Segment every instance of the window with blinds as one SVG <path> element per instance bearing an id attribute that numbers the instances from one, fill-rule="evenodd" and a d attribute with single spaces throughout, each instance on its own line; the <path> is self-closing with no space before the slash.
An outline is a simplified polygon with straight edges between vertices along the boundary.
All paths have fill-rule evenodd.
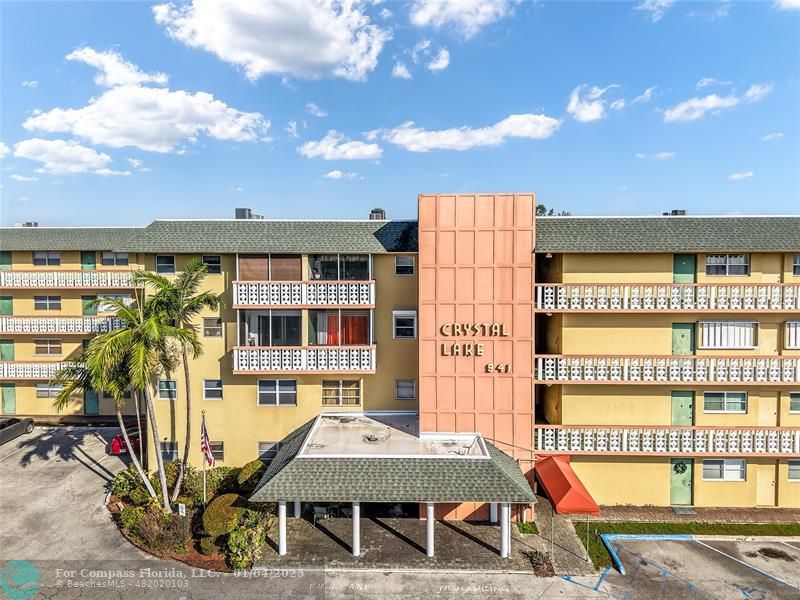
<path id="1" fill-rule="evenodd" d="M 800 321 L 787 321 L 785 331 L 785 349 L 800 349 Z"/>
<path id="2" fill-rule="evenodd" d="M 700 348 L 709 349 L 747 349 L 757 347 L 758 322 L 740 321 L 703 321 L 698 324 L 700 341 Z"/>

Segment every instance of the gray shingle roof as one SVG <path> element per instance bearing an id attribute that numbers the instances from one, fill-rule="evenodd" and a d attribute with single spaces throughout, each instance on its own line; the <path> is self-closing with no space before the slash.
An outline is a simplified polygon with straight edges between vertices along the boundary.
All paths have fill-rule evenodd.
<path id="1" fill-rule="evenodd" d="M 76 250 L 96 250 L 125 251 L 127 243 L 131 236 L 142 230 L 142 228 L 115 227 L 103 228 L 76 228 L 14 227 L 0 228 L 0 250 L 5 251 L 15 250 L 20 251 L 55 250 L 65 251 Z"/>
<path id="2" fill-rule="evenodd" d="M 270 464 L 250 500 L 254 502 L 270 502 L 300 499 L 310 502 L 505 502 L 532 503 L 536 501 L 530 486 L 514 460 L 487 442 L 491 459 L 447 458 L 328 457 L 314 458 L 297 456 L 314 421 L 310 421 L 286 437 L 279 452 Z"/>
<path id="3" fill-rule="evenodd" d="M 722 216 L 716 217 L 662 216 L 658 217 L 538 217 L 536 223 L 536 252 L 568 253 L 659 252 L 737 252 L 800 251 L 800 216 Z"/>

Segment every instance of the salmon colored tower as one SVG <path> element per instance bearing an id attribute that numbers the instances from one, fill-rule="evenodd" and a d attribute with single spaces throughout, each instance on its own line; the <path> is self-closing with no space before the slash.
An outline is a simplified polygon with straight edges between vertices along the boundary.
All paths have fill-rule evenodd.
<path id="1" fill-rule="evenodd" d="M 534 349 L 533 301 L 535 204 L 535 194 L 423 195 L 418 198 L 419 232 L 419 394 L 420 428 L 422 432 L 479 432 L 488 440 L 517 459 L 523 472 L 531 475 L 533 466 L 532 433 L 534 406 L 532 360 Z M 488 519 L 490 509 L 485 505 L 453 505 L 442 509 L 438 518 Z"/>

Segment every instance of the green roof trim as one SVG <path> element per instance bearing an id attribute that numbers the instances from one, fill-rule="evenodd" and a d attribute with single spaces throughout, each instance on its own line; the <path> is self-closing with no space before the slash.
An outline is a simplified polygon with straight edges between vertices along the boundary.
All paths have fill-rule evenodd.
<path id="1" fill-rule="evenodd" d="M 662 216 L 658 217 L 538 217 L 536 221 L 536 253 L 631 253 L 716 252 L 800 252 L 800 216 L 724 216 L 702 217 L 680 216 Z"/>
<path id="2" fill-rule="evenodd" d="M 535 503 L 537 499 L 514 459 L 487 442 L 490 458 L 438 457 L 415 458 L 397 457 L 317 457 L 297 456 L 314 423 L 313 419 L 287 436 L 250 498 L 250 502 L 274 502 L 300 499 L 307 502 L 492 502 Z"/>

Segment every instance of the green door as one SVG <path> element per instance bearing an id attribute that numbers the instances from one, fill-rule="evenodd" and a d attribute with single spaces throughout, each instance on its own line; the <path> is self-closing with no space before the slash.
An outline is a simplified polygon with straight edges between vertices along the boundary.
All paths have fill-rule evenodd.
<path id="1" fill-rule="evenodd" d="M 692 505 L 693 459 L 690 458 L 671 458 L 670 493 L 670 505 Z"/>
<path id="2" fill-rule="evenodd" d="M 81 251 L 81 270 L 96 270 L 96 253 L 92 251 Z"/>
<path id="3" fill-rule="evenodd" d="M 15 383 L 2 383 L 0 386 L 2 389 L 2 414 L 16 414 L 15 393 Z"/>
<path id="4" fill-rule="evenodd" d="M 0 251 L 0 270 L 11 270 L 12 266 L 12 256 L 10 251 Z"/>
<path id="5" fill-rule="evenodd" d="M 13 314 L 13 298 L 10 296 L 0 296 L 0 315 L 9 315 L 9 316 Z"/>
<path id="6" fill-rule="evenodd" d="M 13 340 L 4 339 L 0 341 L 0 361 L 14 361 L 14 345 Z"/>
<path id="7" fill-rule="evenodd" d="M 99 415 L 99 395 L 97 391 L 93 390 L 86 390 L 84 394 L 84 415 Z"/>
<path id="8" fill-rule="evenodd" d="M 695 351 L 695 344 L 694 335 L 695 327 L 694 323 L 672 323 L 672 355 L 692 355 Z"/>
<path id="9" fill-rule="evenodd" d="M 690 426 L 694 424 L 694 392 L 690 391 L 672 391 L 671 397 L 672 405 L 672 411 L 671 424 L 679 426 Z"/>
<path id="10" fill-rule="evenodd" d="M 696 255 L 690 254 L 675 254 L 673 257 L 673 283 L 696 283 Z"/>
<path id="11" fill-rule="evenodd" d="M 95 296 L 82 296 L 82 315 L 97 315 L 97 305 L 92 303 L 98 298 Z"/>

